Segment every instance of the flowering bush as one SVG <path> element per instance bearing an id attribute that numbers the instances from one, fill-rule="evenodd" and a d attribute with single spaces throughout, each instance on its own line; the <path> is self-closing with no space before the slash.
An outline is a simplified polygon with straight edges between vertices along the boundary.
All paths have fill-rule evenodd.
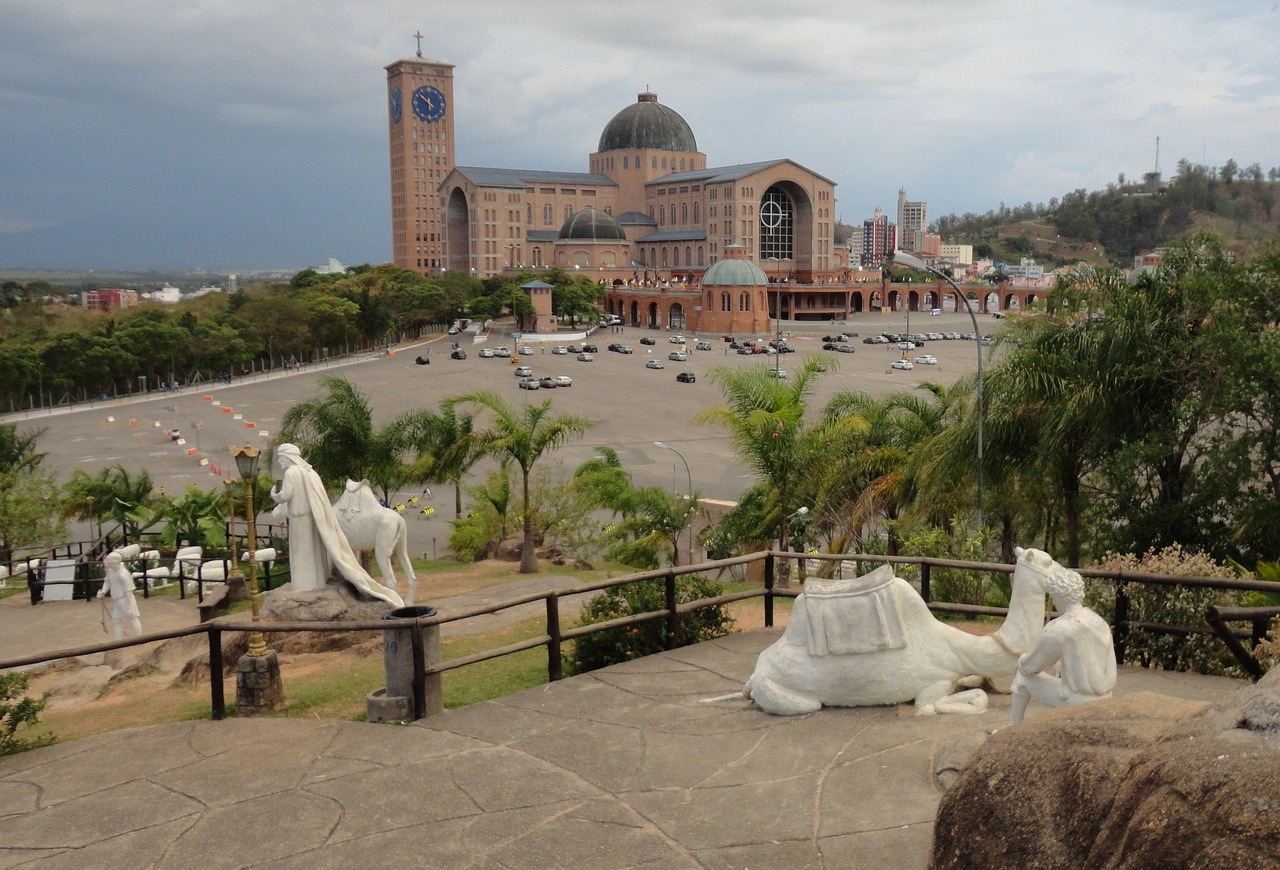
<path id="1" fill-rule="evenodd" d="M 1222 675 L 1232 660 L 1221 641 L 1209 634 L 1165 634 L 1136 629 L 1129 633 L 1124 661 L 1146 667 Z M 1238 592 L 1192 587 L 1129 583 L 1129 620 L 1205 628 L 1205 611 L 1209 605 L 1232 606 L 1239 605 L 1243 597 Z M 1198 576 L 1236 579 L 1240 575 L 1231 566 L 1217 564 L 1205 554 L 1184 552 L 1177 544 L 1156 552 L 1150 552 L 1140 557 L 1129 554 L 1108 554 L 1093 567 L 1116 571 L 1137 571 L 1179 576 Z M 1087 577 L 1086 604 L 1105 616 L 1113 616 L 1115 607 L 1114 581 Z"/>
<path id="2" fill-rule="evenodd" d="M 665 619 L 659 618 L 641 624 L 609 629 L 576 639 L 564 657 L 564 671 L 569 674 L 581 673 L 663 651 L 665 647 Z M 665 606 L 664 581 L 652 580 L 632 583 L 606 590 L 590 599 L 584 607 L 579 625 L 600 623 L 630 615 L 663 610 Z M 689 645 L 729 634 L 735 623 L 721 605 L 714 605 L 679 615 L 678 646 Z M 696 575 L 676 579 L 676 602 L 680 604 L 721 595 L 724 588 L 718 582 Z"/>

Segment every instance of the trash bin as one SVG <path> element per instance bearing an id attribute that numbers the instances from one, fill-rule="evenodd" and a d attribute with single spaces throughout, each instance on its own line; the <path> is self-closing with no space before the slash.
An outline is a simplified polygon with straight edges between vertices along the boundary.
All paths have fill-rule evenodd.
<path id="1" fill-rule="evenodd" d="M 368 694 L 367 699 L 367 719 L 371 722 L 408 721 L 443 712 L 442 682 L 439 674 L 425 675 L 425 668 L 440 661 L 439 626 L 435 625 L 416 627 L 410 620 L 434 616 L 437 612 L 434 607 L 418 605 L 396 608 L 385 614 L 384 619 L 400 625 L 389 625 L 384 631 L 384 665 L 387 686 Z M 422 688 L 415 693 L 415 682 Z"/>

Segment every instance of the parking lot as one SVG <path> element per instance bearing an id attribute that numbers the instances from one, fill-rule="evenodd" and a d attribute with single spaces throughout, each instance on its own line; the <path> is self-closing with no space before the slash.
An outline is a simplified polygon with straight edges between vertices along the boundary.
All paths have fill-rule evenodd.
<path id="1" fill-rule="evenodd" d="M 652 444 L 660 440 L 677 449 L 687 460 L 695 489 L 704 497 L 733 501 L 754 478 L 736 459 L 720 430 L 690 422 L 694 414 L 723 400 L 710 372 L 717 367 L 774 366 L 793 371 L 814 354 L 834 364 L 834 369 L 818 377 L 811 405 L 817 409 L 839 390 L 855 390 L 880 396 L 927 381 L 949 384 L 975 368 L 977 350 L 973 341 L 935 341 L 910 354 L 933 354 L 939 363 L 902 371 L 889 367 L 903 353 L 891 345 L 863 345 L 861 337 L 886 331 L 906 332 L 903 314 L 862 314 L 844 324 L 788 324 L 781 330 L 798 352 L 777 356 L 736 354 L 719 335 L 688 335 L 688 361 L 669 361 L 669 332 L 631 327 L 618 334 L 604 327 L 585 340 L 599 347 L 590 362 L 552 353 L 554 346 L 575 343 L 574 339 L 537 343 L 518 341 L 500 330 L 463 346 L 469 353 L 463 361 L 449 358 L 452 337 L 396 349 L 393 355 L 372 355 L 359 362 L 256 377 L 68 411 L 5 418 L 47 428 L 38 444 L 63 479 L 76 467 L 92 473 L 117 462 L 150 472 L 156 485 L 173 495 L 191 484 L 208 489 L 229 473 L 228 446 L 248 442 L 265 447 L 275 438 L 285 411 L 296 402 L 319 394 L 324 375 L 345 376 L 369 397 L 377 427 L 409 408 L 436 408 L 444 398 L 480 389 L 492 390 L 514 402 L 552 401 L 556 411 L 582 414 L 596 423 L 584 436 L 556 452 L 550 461 L 571 470 L 605 445 L 614 448 L 638 485 L 667 485 L 683 493 L 688 485 L 681 458 Z M 453 504 L 451 488 L 439 485 L 432 494 L 414 493 L 437 511 L 410 524 L 415 552 L 443 551 Z M 505 346 L 517 350 L 525 343 L 535 352 L 518 358 L 537 377 L 567 375 L 574 384 L 554 389 L 519 390 L 515 358 L 480 358 L 480 348 Z M 910 332 L 972 331 L 968 315 L 912 313 Z M 823 351 L 821 337 L 842 329 L 858 333 L 852 354 Z M 635 351 L 627 356 L 605 350 L 610 341 L 622 341 Z M 978 322 L 985 335 L 998 321 L 984 316 Z M 693 372 L 695 383 L 677 382 L 680 372 Z M 650 359 L 662 359 L 664 369 L 646 368 Z M 414 363 L 429 348 L 430 365 Z M 695 349 L 699 338 L 711 344 L 711 351 Z M 655 339 L 653 346 L 639 343 L 644 336 Z"/>

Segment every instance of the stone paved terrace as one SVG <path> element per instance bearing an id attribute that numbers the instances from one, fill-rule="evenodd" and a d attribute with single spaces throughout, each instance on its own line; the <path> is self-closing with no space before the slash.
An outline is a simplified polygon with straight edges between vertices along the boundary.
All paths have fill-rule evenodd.
<path id="1" fill-rule="evenodd" d="M 933 819 L 942 789 L 989 730 L 1007 722 L 1008 696 L 994 696 L 991 710 L 979 716 L 913 717 L 911 708 L 830 709 L 794 719 L 768 716 L 736 694 L 759 653 L 781 630 L 746 632 L 463 708 L 409 727 L 348 722 L 271 719 L 180 723 L 120 731 L 0 759 L 0 867 L 324 868 L 379 866 L 529 870 L 551 868 L 921 868 L 927 864 Z M 1220 678 L 1122 669 L 1117 695 L 1150 690 L 1208 702 L 1231 693 L 1241 684 Z"/>

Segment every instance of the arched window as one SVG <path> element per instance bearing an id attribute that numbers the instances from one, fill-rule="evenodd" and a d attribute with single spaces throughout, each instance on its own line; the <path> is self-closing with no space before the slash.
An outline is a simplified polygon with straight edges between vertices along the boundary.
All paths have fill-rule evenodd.
<path id="1" fill-rule="evenodd" d="M 658 158 L 655 156 L 651 156 L 651 169 L 658 169 Z"/>
<path id="2" fill-rule="evenodd" d="M 552 204 L 548 203 L 543 206 L 543 220 L 544 224 L 549 226 L 553 224 L 553 208 Z"/>
<path id="3" fill-rule="evenodd" d="M 684 171 L 686 167 L 686 162 L 685 158 L 681 158 L 680 161 L 680 171 Z"/>
<path id="4" fill-rule="evenodd" d="M 666 222 L 666 213 L 665 204 L 659 206 L 659 216 L 658 221 L 659 225 L 664 225 Z"/>
<path id="5" fill-rule="evenodd" d="M 686 267 L 693 265 L 691 248 L 686 245 L 684 254 Z"/>
<path id="6" fill-rule="evenodd" d="M 774 258 L 788 260 L 793 258 L 795 207 L 790 197 L 779 185 L 769 187 L 760 203 L 758 224 L 759 238 L 759 254 L 762 259 Z"/>
<path id="7" fill-rule="evenodd" d="M 675 248 L 673 248 L 673 259 L 672 263 L 673 267 L 680 267 L 680 252 L 678 247 Z"/>
<path id="8" fill-rule="evenodd" d="M 623 160 L 623 170 L 629 169 L 629 156 L 624 155 Z"/>
<path id="9" fill-rule="evenodd" d="M 695 201 L 693 205 L 693 223 L 696 225 L 700 223 L 700 202 Z"/>
<path id="10" fill-rule="evenodd" d="M 688 203 L 681 203 L 681 225 L 687 225 L 689 216 Z"/>
<path id="11" fill-rule="evenodd" d="M 750 310 L 750 295 L 746 292 L 740 293 L 739 304 L 739 310 L 745 312 Z"/>
<path id="12" fill-rule="evenodd" d="M 722 292 L 721 297 L 721 312 L 730 312 L 732 311 L 730 294 L 727 292 Z"/>
<path id="13" fill-rule="evenodd" d="M 668 250 L 665 246 L 661 248 L 660 263 L 660 267 L 665 268 L 668 266 Z"/>
<path id="14" fill-rule="evenodd" d="M 526 224 L 532 224 L 533 220 L 533 211 L 532 204 L 528 204 L 526 210 Z"/>
<path id="15" fill-rule="evenodd" d="M 573 206 L 566 204 L 564 208 L 564 220 L 567 221 L 572 217 L 572 207 Z"/>
<path id="16" fill-rule="evenodd" d="M 698 246 L 697 251 L 698 263 L 703 265 L 706 261 L 705 256 L 704 246 Z"/>

